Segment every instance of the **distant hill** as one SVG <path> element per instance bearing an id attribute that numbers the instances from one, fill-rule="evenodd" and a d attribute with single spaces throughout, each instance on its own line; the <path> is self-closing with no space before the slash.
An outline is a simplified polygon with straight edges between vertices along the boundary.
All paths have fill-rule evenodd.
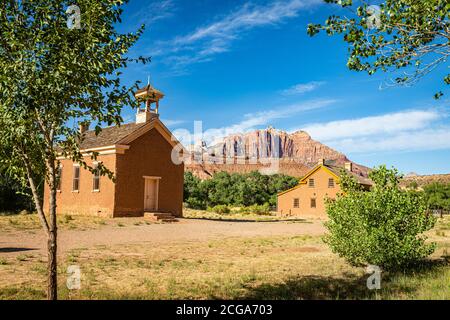
<path id="1" fill-rule="evenodd" d="M 291 134 L 271 128 L 269 129 L 259 130 L 244 134 L 235 134 L 227 136 L 218 144 L 207 147 L 202 151 L 192 150 L 192 157 L 199 159 L 209 159 L 204 163 L 200 162 L 186 165 L 186 170 L 192 172 L 201 179 L 205 179 L 220 171 L 225 171 L 231 173 L 245 173 L 256 170 L 267 170 L 270 166 L 263 163 L 276 158 L 279 162 L 279 172 L 296 177 L 302 177 L 322 159 L 337 166 L 341 166 L 350 161 L 345 155 L 317 141 L 313 140 L 306 131 L 298 131 Z M 370 168 L 353 163 L 354 172 L 366 176 Z M 225 161 L 224 157 L 229 157 Z"/>
<path id="2" fill-rule="evenodd" d="M 401 184 L 404 188 L 409 186 L 414 182 L 416 182 L 418 187 L 421 188 L 426 185 L 435 182 L 443 183 L 447 184 L 450 183 L 450 174 L 444 174 L 424 175 L 420 175 L 408 174 L 402 179 Z"/>

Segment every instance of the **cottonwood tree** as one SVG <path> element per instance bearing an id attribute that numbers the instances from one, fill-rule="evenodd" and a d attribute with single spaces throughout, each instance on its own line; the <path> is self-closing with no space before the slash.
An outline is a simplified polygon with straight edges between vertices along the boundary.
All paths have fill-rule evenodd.
<path id="1" fill-rule="evenodd" d="M 332 251 L 343 257 L 351 264 L 357 266 L 376 265 L 386 270 L 403 270 L 421 261 L 435 251 L 435 244 L 426 242 L 427 237 L 425 233 L 434 227 L 436 220 L 427 210 L 426 200 L 422 193 L 400 189 L 400 177 L 396 169 L 388 169 L 383 165 L 371 171 L 369 176 L 374 183 L 370 191 L 364 191 L 354 178 L 343 171 L 340 178 L 340 185 L 343 192 L 334 200 L 328 199 L 326 204 L 329 221 L 325 224 L 329 232 L 325 238 L 325 242 L 331 247 Z"/>
<path id="2" fill-rule="evenodd" d="M 347 9 L 342 16 L 336 15 L 330 16 L 323 24 L 309 24 L 307 32 L 312 36 L 324 30 L 328 35 L 343 34 L 345 42 L 349 44 L 349 56 L 347 64 L 349 69 L 359 71 L 366 71 L 371 75 L 380 70 L 386 72 L 400 69 L 404 70 L 388 82 L 387 85 L 400 85 L 411 86 L 441 65 L 448 66 L 448 60 L 450 56 L 450 4 L 449 0 L 387 0 L 376 6 L 364 1 L 340 0 L 323 0 L 328 3 L 339 5 Z M 444 78 L 439 92 L 435 94 L 435 98 L 440 98 L 443 94 L 442 89 L 450 84 L 450 72 Z"/>
<path id="3" fill-rule="evenodd" d="M 79 150 L 79 142 L 82 138 L 77 129 L 77 123 L 90 122 L 94 124 L 96 132 L 100 132 L 102 124 L 121 124 L 120 112 L 123 105 L 137 106 L 131 94 L 137 83 L 127 87 L 120 82 L 120 70 L 133 62 L 147 63 L 150 59 L 141 57 L 134 59 L 127 57 L 127 53 L 143 32 L 143 25 L 134 33 L 121 34 L 114 28 L 119 22 L 125 0 L 77 0 L 75 10 L 65 13 L 72 2 L 59 0 L 23 0 L 19 1 L 3 1 L 0 7 L 0 143 L 1 161 L 8 166 L 8 171 L 30 187 L 37 212 L 48 239 L 48 283 L 47 294 L 49 299 L 57 299 L 57 246 L 56 191 L 58 180 L 58 157 L 63 156 L 78 162 L 85 168 L 92 170 L 86 163 Z M 49 212 L 45 213 L 36 178 L 37 173 L 43 175 L 49 187 Z M 101 174 L 113 177 L 113 173 L 100 165 Z M 96 154 L 92 153 L 91 158 L 95 159 Z M 82 16 L 74 16 L 79 11 Z"/>

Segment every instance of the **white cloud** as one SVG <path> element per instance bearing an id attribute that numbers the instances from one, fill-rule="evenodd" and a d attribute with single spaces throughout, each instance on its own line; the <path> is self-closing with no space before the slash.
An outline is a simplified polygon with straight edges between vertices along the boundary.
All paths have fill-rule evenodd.
<path id="1" fill-rule="evenodd" d="M 133 17 L 134 21 L 136 21 L 140 24 L 146 24 L 147 27 L 152 25 L 158 21 L 168 18 L 172 16 L 175 9 L 174 5 L 173 0 L 159 0 L 150 2 L 151 3 L 146 6 L 140 9 Z"/>
<path id="2" fill-rule="evenodd" d="M 186 122 L 185 120 L 167 119 L 161 119 L 161 120 L 165 125 L 169 127 L 171 126 L 175 126 Z"/>
<path id="3" fill-rule="evenodd" d="M 387 151 L 418 151 L 439 150 L 450 149 L 450 127 L 444 127 L 436 129 L 427 129 L 423 131 L 401 132 L 392 136 L 366 137 L 338 140 L 333 140 L 328 142 L 329 145 L 343 152 L 354 153 L 367 153 Z"/>
<path id="4" fill-rule="evenodd" d="M 301 10 L 307 9 L 322 2 L 322 0 L 290 0 L 288 1 L 274 1 L 265 5 L 256 5 L 248 3 L 232 13 L 221 18 L 210 24 L 198 28 L 194 31 L 183 36 L 179 36 L 170 41 L 159 43 L 159 48 L 154 51 L 152 55 L 166 55 L 166 61 L 176 69 L 195 63 L 210 61 L 214 55 L 228 51 L 234 41 L 242 36 L 243 32 L 260 27 L 280 24 L 290 18 L 296 17 Z"/>
<path id="5" fill-rule="evenodd" d="M 202 137 L 195 137 L 204 141 L 209 145 L 213 145 L 221 141 L 222 138 L 231 134 L 236 134 L 248 132 L 254 130 L 259 126 L 270 125 L 275 120 L 289 117 L 299 113 L 324 108 L 336 102 L 335 100 L 327 99 L 329 100 L 322 99 L 320 100 L 313 100 L 290 105 L 277 107 L 276 109 L 267 111 L 245 114 L 243 119 L 239 122 L 225 127 L 208 129 L 202 132 Z M 175 136 L 186 145 L 194 143 L 194 141 L 189 142 L 192 138 L 191 134 L 188 130 L 180 129 L 173 132 Z"/>
<path id="6" fill-rule="evenodd" d="M 308 124 L 301 128 L 308 132 L 311 136 L 320 141 L 334 140 L 342 138 L 368 136 L 380 134 L 386 135 L 409 130 L 414 130 L 426 128 L 434 121 L 438 120 L 441 116 L 437 111 L 431 110 L 412 110 L 376 116 L 345 120 L 322 123 Z"/>
<path id="7" fill-rule="evenodd" d="M 409 110 L 400 112 L 386 114 L 378 116 L 367 117 L 322 123 L 318 123 L 306 125 L 301 128 L 307 132 L 315 139 L 345 153 L 370 153 L 388 151 L 418 151 L 450 149 L 450 127 L 441 125 L 439 121 L 446 117 L 446 114 L 435 110 Z"/>
<path id="8" fill-rule="evenodd" d="M 302 94 L 313 91 L 324 85 L 326 83 L 323 81 L 313 81 L 311 82 L 302 84 L 298 84 L 291 87 L 287 89 L 282 91 L 283 96 L 284 95 L 295 95 Z"/>

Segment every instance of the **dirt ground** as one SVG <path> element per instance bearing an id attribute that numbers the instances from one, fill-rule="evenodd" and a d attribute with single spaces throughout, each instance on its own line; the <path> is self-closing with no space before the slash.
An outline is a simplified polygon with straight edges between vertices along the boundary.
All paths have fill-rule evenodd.
<path id="1" fill-rule="evenodd" d="M 323 241 L 323 236 L 326 232 L 322 220 L 285 219 L 274 216 L 219 216 L 204 212 L 198 212 L 174 223 L 161 223 L 149 221 L 143 218 L 125 218 L 109 219 L 96 217 L 70 216 L 58 217 L 59 232 L 58 287 L 60 299 L 443 299 L 450 300 L 450 272 L 448 251 L 450 247 L 450 217 L 439 221 L 435 228 L 428 232 L 429 240 L 437 244 L 436 250 L 422 268 L 408 273 L 383 274 L 382 290 L 376 292 L 366 289 L 367 276 L 365 268 L 352 266 L 331 251 Z M 0 215 L 0 299 L 45 299 L 47 270 L 46 261 L 46 240 L 36 215 Z M 79 266 L 81 273 L 81 288 L 77 290 L 68 290 L 67 283 L 69 266 Z"/>
<path id="2" fill-rule="evenodd" d="M 326 231 L 321 221 L 306 221 L 302 220 L 270 222 L 226 221 L 187 219 L 180 219 L 176 223 L 153 224 L 129 224 L 125 226 L 117 225 L 105 225 L 95 229 L 70 230 L 64 229 L 59 229 L 58 248 L 59 255 L 78 248 L 88 248 L 96 246 L 102 246 L 142 244 L 164 244 L 177 243 L 185 241 L 204 241 L 235 237 L 254 237 L 301 235 L 320 236 Z M 45 255 L 46 238 L 42 230 L 37 229 L 33 230 L 14 230 L 0 233 L 0 256 L 9 257 L 14 257 L 25 252 Z M 129 222 L 136 223 L 138 218 L 130 218 Z"/>

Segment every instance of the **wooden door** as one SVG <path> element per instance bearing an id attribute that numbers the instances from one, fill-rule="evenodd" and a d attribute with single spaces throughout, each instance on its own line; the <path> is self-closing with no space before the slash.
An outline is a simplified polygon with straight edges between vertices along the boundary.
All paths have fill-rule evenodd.
<path id="1" fill-rule="evenodd" d="M 147 211 L 157 211 L 158 209 L 158 194 L 159 180 L 157 179 L 146 178 L 145 181 L 144 203 L 144 210 Z"/>

